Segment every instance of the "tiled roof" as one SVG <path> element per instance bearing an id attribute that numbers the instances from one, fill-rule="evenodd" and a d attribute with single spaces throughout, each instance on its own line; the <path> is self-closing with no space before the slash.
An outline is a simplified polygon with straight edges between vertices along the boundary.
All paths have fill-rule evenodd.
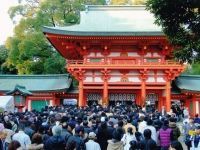
<path id="1" fill-rule="evenodd" d="M 54 75 L 0 75 L 0 91 L 4 91 L 7 92 L 14 89 L 16 85 L 24 86 L 26 89 L 27 90 L 31 92 L 50 91 L 67 91 L 71 85 L 72 81 L 72 80 L 68 74 L 56 74 Z"/>
<path id="2" fill-rule="evenodd" d="M 153 36 L 153 35 L 157 36 L 161 35 L 162 37 L 164 34 L 160 27 L 154 24 L 155 19 L 153 15 L 148 11 L 146 10 L 144 6 L 87 6 L 85 10 L 86 11 L 81 11 L 80 16 L 80 24 L 72 25 L 73 26 L 59 27 L 44 27 L 43 30 L 44 33 L 49 33 L 65 35 L 76 35 L 87 36 L 91 35 L 104 36 L 120 36 L 118 35 L 125 36 Z"/>
<path id="3" fill-rule="evenodd" d="M 198 75 L 182 75 L 178 77 L 175 81 L 175 83 L 179 89 L 183 91 L 187 91 L 200 92 L 200 76 Z"/>
<path id="4" fill-rule="evenodd" d="M 14 89 L 11 90 L 6 93 L 8 95 L 12 95 L 18 92 L 19 93 L 23 95 L 32 95 L 32 93 L 31 92 L 27 90 L 25 86 L 16 85 Z"/>

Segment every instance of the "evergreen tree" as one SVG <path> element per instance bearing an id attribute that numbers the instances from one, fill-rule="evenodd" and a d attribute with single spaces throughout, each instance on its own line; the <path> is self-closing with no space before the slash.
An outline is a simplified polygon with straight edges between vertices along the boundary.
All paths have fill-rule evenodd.
<path id="1" fill-rule="evenodd" d="M 12 20 L 16 23 L 17 18 L 21 18 L 19 22 L 15 27 L 13 37 L 9 37 L 6 41 L 6 47 L 9 51 L 8 52 L 8 57 L 6 61 L 8 65 L 16 68 L 18 74 L 36 74 L 59 73 L 65 73 L 65 60 L 58 53 L 50 44 L 47 40 L 43 34 L 42 30 L 42 26 L 65 26 L 75 24 L 79 22 L 79 11 L 84 9 L 84 4 L 104 4 L 104 0 L 24 0 L 23 3 L 19 3 L 19 5 L 9 9 L 9 13 Z"/>

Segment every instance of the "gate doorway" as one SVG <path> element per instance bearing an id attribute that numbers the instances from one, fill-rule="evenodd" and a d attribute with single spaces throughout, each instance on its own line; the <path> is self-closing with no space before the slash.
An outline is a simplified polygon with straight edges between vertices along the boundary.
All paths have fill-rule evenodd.
<path id="1" fill-rule="evenodd" d="M 101 93 L 88 93 L 87 96 L 87 102 L 88 106 L 95 105 L 99 104 L 102 99 L 102 97 Z"/>
<path id="2" fill-rule="evenodd" d="M 136 99 L 136 94 L 132 93 L 110 93 L 109 96 L 109 105 L 116 106 L 118 104 L 132 105 L 133 103 Z"/>

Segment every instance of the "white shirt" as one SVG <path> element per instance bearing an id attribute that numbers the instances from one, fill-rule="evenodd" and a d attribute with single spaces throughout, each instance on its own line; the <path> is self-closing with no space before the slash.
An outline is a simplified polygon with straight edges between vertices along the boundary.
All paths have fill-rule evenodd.
<path id="1" fill-rule="evenodd" d="M 151 137 L 157 144 L 157 140 L 158 138 L 157 133 L 155 127 L 151 126 L 146 125 L 148 126 L 144 127 L 144 128 L 143 132 L 145 129 L 150 129 L 151 131 Z M 142 132 L 142 134 L 143 134 L 143 133 Z"/>
<path id="2" fill-rule="evenodd" d="M 124 146 L 124 150 L 129 150 L 130 148 L 130 143 L 129 145 L 130 141 L 135 140 L 136 140 L 135 136 L 133 135 L 129 135 L 131 134 L 127 133 L 125 134 L 124 134 L 121 140 L 123 142 Z"/>
<path id="3" fill-rule="evenodd" d="M 88 140 L 90 141 L 86 142 L 86 150 L 101 150 L 100 145 L 96 142 L 92 140 Z"/>
<path id="4" fill-rule="evenodd" d="M 144 128 L 147 126 L 146 121 L 143 121 L 139 123 L 138 130 L 141 134 L 142 133 L 144 132 Z"/>
<path id="5" fill-rule="evenodd" d="M 19 132 L 13 135 L 12 140 L 14 140 L 18 141 L 23 149 L 26 149 L 27 146 L 31 144 L 31 141 L 29 136 L 22 131 L 19 131 Z"/>

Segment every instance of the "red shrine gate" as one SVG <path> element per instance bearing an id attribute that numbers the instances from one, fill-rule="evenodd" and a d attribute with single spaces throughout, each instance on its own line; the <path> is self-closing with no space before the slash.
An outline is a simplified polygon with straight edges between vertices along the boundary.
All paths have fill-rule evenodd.
<path id="1" fill-rule="evenodd" d="M 172 56 L 173 47 L 168 42 L 166 36 L 162 33 L 161 29 L 153 24 L 154 20 L 153 16 L 142 7 L 136 7 L 104 6 L 89 6 L 86 11 L 81 12 L 81 20 L 80 24 L 63 28 L 55 27 L 45 27 L 44 32 L 47 38 L 67 61 L 67 71 L 71 74 L 79 81 L 79 106 L 84 106 L 91 101 L 102 101 L 102 104 L 109 104 L 109 102 L 118 101 L 135 101 L 135 103 L 142 106 L 147 100 L 152 101 L 157 104 L 159 109 L 162 106 L 166 106 L 166 110 L 169 111 L 171 106 L 171 81 L 181 73 L 184 69 L 183 65 L 173 61 Z M 90 20 L 95 18 L 99 18 L 96 21 Z"/>

